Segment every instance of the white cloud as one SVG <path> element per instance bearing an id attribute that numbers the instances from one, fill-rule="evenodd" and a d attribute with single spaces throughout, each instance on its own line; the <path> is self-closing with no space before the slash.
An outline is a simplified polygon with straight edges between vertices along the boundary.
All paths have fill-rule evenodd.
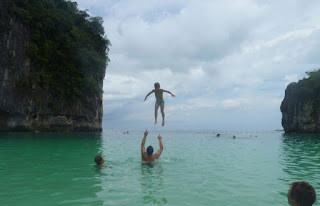
<path id="1" fill-rule="evenodd" d="M 140 84 L 137 83 L 139 80 L 133 77 L 120 75 L 106 75 L 108 76 L 105 81 L 104 84 L 104 93 L 103 98 L 106 100 L 128 99 L 131 99 L 137 96 L 137 95 L 141 89 Z"/>
<path id="2" fill-rule="evenodd" d="M 284 79 L 285 85 L 287 85 L 291 83 L 292 82 L 296 82 L 300 79 L 302 78 L 297 74 L 287 74 L 289 75 L 285 75 Z"/>
<path id="3" fill-rule="evenodd" d="M 247 122 L 257 127 L 257 119 L 261 118 L 261 128 L 279 128 L 281 123 L 279 107 L 287 84 L 302 77 L 305 71 L 319 67 L 320 61 L 318 57 L 320 50 L 320 1 L 312 0 L 307 2 L 300 0 L 295 1 L 235 0 L 218 1 L 206 0 L 200 1 L 190 0 L 164 1 L 150 0 L 95 0 L 91 1 L 77 0 L 81 9 L 89 9 L 90 15 L 98 15 L 104 17 L 106 33 L 112 44 L 109 55 L 111 61 L 108 66 L 104 86 L 104 92 L 105 118 L 118 122 L 143 126 L 150 117 L 152 121 L 154 98 L 150 96 L 146 102 L 141 102 L 146 94 L 153 89 L 154 82 L 160 82 L 162 87 L 171 91 L 176 94 L 176 98 L 165 95 L 167 117 L 174 121 L 171 125 L 180 125 L 182 121 L 195 127 L 214 121 L 222 127 L 238 128 L 237 124 L 230 124 L 230 118 L 239 119 L 244 116 L 248 116 Z M 263 122 L 264 118 L 273 121 Z M 194 124 L 190 121 L 203 123 Z"/>
<path id="4" fill-rule="evenodd" d="M 227 99 L 222 101 L 222 106 L 226 108 L 232 108 L 239 107 L 244 103 L 247 101 L 244 99 Z"/>

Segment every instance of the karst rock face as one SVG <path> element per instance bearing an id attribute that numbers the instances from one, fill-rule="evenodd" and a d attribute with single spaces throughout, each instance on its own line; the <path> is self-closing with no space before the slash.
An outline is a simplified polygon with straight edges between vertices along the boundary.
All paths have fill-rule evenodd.
<path id="1" fill-rule="evenodd" d="M 288 85 L 285 91 L 285 96 L 280 108 L 282 113 L 282 125 L 286 133 L 319 133 L 320 131 L 319 108 L 318 104 L 315 103 L 316 95 L 310 98 L 305 96 L 301 95 L 301 83 L 299 82 L 297 83 L 292 83 Z"/>
<path id="2" fill-rule="evenodd" d="M 1 0 L 0 3 L 0 92 L 0 131 L 98 131 L 102 129 L 103 106 L 102 105 L 102 91 L 105 68 L 102 68 L 103 71 L 99 77 L 95 77 L 97 88 L 100 92 L 89 92 L 82 94 L 82 101 L 76 101 L 71 104 L 60 101 L 55 101 L 55 97 L 48 93 L 43 93 L 39 96 L 38 92 L 36 97 L 33 92 L 37 90 L 39 85 L 35 84 L 28 88 L 20 88 L 19 92 L 16 91 L 17 82 L 23 77 L 27 77 L 37 69 L 32 66 L 27 50 L 32 33 L 29 27 L 25 25 L 23 21 L 15 16 L 9 9 L 11 0 Z M 88 72 L 86 76 L 94 75 Z"/>

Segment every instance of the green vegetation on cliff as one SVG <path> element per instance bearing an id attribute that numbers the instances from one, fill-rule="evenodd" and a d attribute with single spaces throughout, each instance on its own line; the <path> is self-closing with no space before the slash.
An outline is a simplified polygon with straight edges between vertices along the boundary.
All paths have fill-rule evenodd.
<path id="1" fill-rule="evenodd" d="M 317 70 L 308 71 L 305 73 L 309 76 L 308 77 L 301 80 L 298 83 L 299 86 L 296 89 L 296 94 L 299 99 L 303 101 L 312 101 L 315 110 L 314 113 L 315 115 L 320 109 L 320 69 L 315 69 Z"/>
<path id="2" fill-rule="evenodd" d="M 101 17 L 90 17 L 86 11 L 82 11 L 77 8 L 77 3 L 64 0 L 11 0 L 10 5 L 10 12 L 30 30 L 30 42 L 27 48 L 27 54 L 31 61 L 31 69 L 30 74 L 21 78 L 17 79 L 15 91 L 22 92 L 26 95 L 32 95 L 39 102 L 43 101 L 44 97 L 50 102 L 49 107 L 55 108 L 54 102 L 60 102 L 70 106 L 76 102 L 86 102 L 89 96 L 97 96 L 101 94 L 102 90 L 100 85 L 104 77 L 106 65 L 109 60 L 107 55 L 110 44 L 109 40 L 105 37 L 104 30 L 102 25 L 103 21 Z"/>
<path id="3" fill-rule="evenodd" d="M 308 71 L 305 73 L 309 76 L 308 77 L 303 79 L 298 82 L 299 86 L 299 90 L 297 92 L 298 95 L 307 99 L 313 99 L 318 96 L 320 96 L 320 69 L 318 69 L 316 70 Z"/>

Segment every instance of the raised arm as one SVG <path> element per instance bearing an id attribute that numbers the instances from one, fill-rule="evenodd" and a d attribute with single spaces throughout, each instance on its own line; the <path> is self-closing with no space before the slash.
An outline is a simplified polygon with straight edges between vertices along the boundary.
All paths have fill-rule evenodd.
<path id="1" fill-rule="evenodd" d="M 154 156 L 155 159 L 158 159 L 160 156 L 163 150 L 163 147 L 162 138 L 160 135 L 158 136 L 160 149 L 158 150 Z"/>
<path id="2" fill-rule="evenodd" d="M 141 145 L 141 154 L 143 155 L 145 152 L 145 144 L 146 138 L 148 134 L 147 128 L 145 132 L 144 131 L 144 135 Z"/>
<path id="3" fill-rule="evenodd" d="M 154 88 L 152 91 L 147 94 L 144 100 L 145 101 L 149 95 L 155 91 Z"/>
<path id="4" fill-rule="evenodd" d="M 163 92 L 167 92 L 167 93 L 171 94 L 172 97 L 175 97 L 175 95 L 169 91 L 163 89 L 162 88 Z"/>

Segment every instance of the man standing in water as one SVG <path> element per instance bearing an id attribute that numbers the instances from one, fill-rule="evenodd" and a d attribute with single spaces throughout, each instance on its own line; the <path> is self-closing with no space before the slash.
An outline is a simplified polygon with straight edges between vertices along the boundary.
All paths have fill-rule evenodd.
<path id="1" fill-rule="evenodd" d="M 150 163 L 159 158 L 163 150 L 162 137 L 160 135 L 158 136 L 160 148 L 154 155 L 153 152 L 153 147 L 151 146 L 148 147 L 146 151 L 145 148 L 145 144 L 146 138 L 148 134 L 148 133 L 147 129 L 144 133 L 144 136 L 142 141 L 141 148 L 142 161 L 144 161 Z"/>

